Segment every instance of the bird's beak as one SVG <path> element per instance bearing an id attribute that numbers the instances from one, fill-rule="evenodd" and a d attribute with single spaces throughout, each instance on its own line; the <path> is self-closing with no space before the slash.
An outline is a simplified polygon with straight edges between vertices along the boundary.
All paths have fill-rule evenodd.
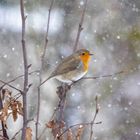
<path id="1" fill-rule="evenodd" d="M 91 53 L 90 53 L 89 55 L 95 55 Z"/>

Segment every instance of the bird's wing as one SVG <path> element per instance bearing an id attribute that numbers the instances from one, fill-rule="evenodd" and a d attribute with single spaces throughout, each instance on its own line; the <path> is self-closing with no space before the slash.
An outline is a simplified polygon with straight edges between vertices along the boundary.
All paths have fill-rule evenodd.
<path id="1" fill-rule="evenodd" d="M 51 77 L 59 75 L 72 71 L 77 68 L 81 65 L 81 63 L 80 59 L 76 59 L 72 57 L 74 56 L 70 56 L 66 58 L 56 67 L 55 71 L 51 74 Z"/>

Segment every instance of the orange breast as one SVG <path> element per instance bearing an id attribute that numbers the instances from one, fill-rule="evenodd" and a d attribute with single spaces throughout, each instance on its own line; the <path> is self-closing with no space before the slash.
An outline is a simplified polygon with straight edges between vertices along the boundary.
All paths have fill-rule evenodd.
<path id="1" fill-rule="evenodd" d="M 84 71 L 88 71 L 89 62 L 91 57 L 91 56 L 87 54 L 88 55 L 80 56 L 80 57 L 83 63 L 84 67 Z"/>

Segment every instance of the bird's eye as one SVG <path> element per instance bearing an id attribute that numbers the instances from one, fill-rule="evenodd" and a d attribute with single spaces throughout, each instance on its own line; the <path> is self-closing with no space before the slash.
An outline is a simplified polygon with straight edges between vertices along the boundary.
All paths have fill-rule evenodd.
<path id="1" fill-rule="evenodd" d="M 82 55 L 85 55 L 85 53 L 82 53 Z"/>

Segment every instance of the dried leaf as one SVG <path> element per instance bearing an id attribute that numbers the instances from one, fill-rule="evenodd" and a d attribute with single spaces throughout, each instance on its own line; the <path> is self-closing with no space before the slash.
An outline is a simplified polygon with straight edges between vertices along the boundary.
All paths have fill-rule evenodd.
<path id="1" fill-rule="evenodd" d="M 2 89 L 3 106 L 3 109 L 0 110 L 0 119 L 3 123 L 6 129 L 7 127 L 6 122 L 10 114 L 12 114 L 13 120 L 16 121 L 18 117 L 18 114 L 23 115 L 23 109 L 22 104 L 21 102 L 16 100 L 15 98 L 11 96 L 11 91 L 10 91 L 7 89 Z M 11 112 L 8 112 L 9 109 Z"/>
<path id="2" fill-rule="evenodd" d="M 56 122 L 53 120 L 49 121 L 46 125 L 46 127 L 51 128 L 55 128 L 56 126 Z"/>
<path id="3" fill-rule="evenodd" d="M 83 129 L 84 129 L 83 125 L 80 125 L 77 131 L 76 138 L 76 140 L 80 140 L 83 133 Z"/>
<path id="4" fill-rule="evenodd" d="M 12 103 L 11 101 L 11 106 L 12 112 L 13 120 L 16 121 L 18 117 L 17 104 L 16 100 L 15 102 L 14 100 Z"/>
<path id="5" fill-rule="evenodd" d="M 8 117 L 8 105 L 10 105 L 6 102 L 5 104 L 4 102 L 4 106 L 3 109 L 2 109 L 6 117 L 7 115 Z"/>
<path id="6" fill-rule="evenodd" d="M 26 130 L 26 140 L 32 140 L 32 129 L 29 127 L 27 127 Z"/>
<path id="7" fill-rule="evenodd" d="M 3 99 L 8 98 L 8 100 L 11 96 L 12 92 L 7 89 L 2 89 L 2 100 L 5 100 Z"/>
<path id="8" fill-rule="evenodd" d="M 65 139 L 63 134 L 62 136 L 61 134 L 61 137 L 57 137 L 63 132 L 63 129 L 61 128 L 65 127 L 65 122 L 64 121 L 58 122 L 57 120 L 55 128 L 52 129 L 53 137 L 54 135 L 57 139 L 58 140 L 64 140 Z"/>
<path id="9" fill-rule="evenodd" d="M 19 114 L 22 115 L 23 115 L 23 107 L 21 102 L 19 101 L 17 101 L 18 111 Z"/>
<path id="10" fill-rule="evenodd" d="M 65 140 L 64 135 L 60 136 L 62 137 L 57 137 L 56 135 L 55 139 L 58 140 Z M 58 135 L 58 134 L 57 133 L 57 135 Z"/>
<path id="11" fill-rule="evenodd" d="M 57 121 L 53 120 L 52 120 L 50 121 L 46 124 L 46 128 L 47 127 L 52 129 L 52 133 L 55 138 L 60 140 L 64 140 L 63 136 L 62 136 L 59 138 L 56 137 L 58 136 L 62 133 L 62 129 L 65 125 L 65 122 L 63 121 L 61 121 L 61 123 Z"/>
<path id="12" fill-rule="evenodd" d="M 3 123 L 5 127 L 6 128 L 7 128 L 6 119 L 7 121 L 8 115 L 8 104 L 6 103 L 5 102 L 2 110 L 1 108 L 0 115 L 0 119 Z"/>
<path id="13" fill-rule="evenodd" d="M 61 121 L 59 125 L 60 129 L 61 128 L 65 127 L 65 122 L 63 121 Z"/>
<path id="14" fill-rule="evenodd" d="M 71 129 L 68 129 L 67 136 L 67 140 L 73 140 L 73 136 L 72 131 Z"/>

